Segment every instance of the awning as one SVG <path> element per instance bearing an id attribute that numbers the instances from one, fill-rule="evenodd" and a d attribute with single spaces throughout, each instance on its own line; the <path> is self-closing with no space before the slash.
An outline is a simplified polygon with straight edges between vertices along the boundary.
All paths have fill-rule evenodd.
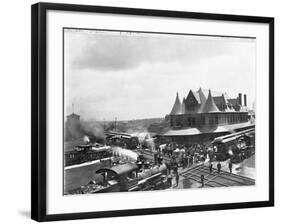
<path id="1" fill-rule="evenodd" d="M 217 133 L 230 132 L 237 129 L 246 128 L 254 128 L 255 125 L 254 125 L 249 122 L 243 122 L 245 123 L 231 124 L 218 126 L 214 128 L 206 128 L 202 129 L 194 128 L 190 128 L 175 130 L 170 130 L 159 136 L 184 136 L 195 135 L 213 133 Z"/>

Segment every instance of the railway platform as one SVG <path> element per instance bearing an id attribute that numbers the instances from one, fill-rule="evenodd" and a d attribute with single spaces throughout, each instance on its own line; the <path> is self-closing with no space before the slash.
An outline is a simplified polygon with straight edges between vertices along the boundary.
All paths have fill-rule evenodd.
<path id="1" fill-rule="evenodd" d="M 242 186 L 248 186 L 255 185 L 255 181 L 254 179 L 239 175 L 231 173 L 222 170 L 219 174 L 217 170 L 218 169 L 213 168 L 211 173 L 210 174 L 209 167 L 203 164 L 200 164 L 187 169 L 181 170 L 179 174 L 180 174 L 180 181 L 179 186 L 175 187 L 178 188 L 187 188 L 202 187 L 201 180 L 201 175 L 204 175 L 204 187 L 221 187 Z"/>

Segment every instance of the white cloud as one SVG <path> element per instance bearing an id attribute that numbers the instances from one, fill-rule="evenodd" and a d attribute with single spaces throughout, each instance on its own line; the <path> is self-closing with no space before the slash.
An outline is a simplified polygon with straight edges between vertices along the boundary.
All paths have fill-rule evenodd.
<path id="1" fill-rule="evenodd" d="M 152 34 L 126 34 L 99 32 L 78 32 L 66 31 L 65 36 L 65 93 L 66 113 L 71 112 L 71 103 L 75 104 L 76 112 L 81 114 L 85 118 L 91 118 L 112 120 L 115 116 L 119 119 L 129 119 L 164 116 L 170 112 L 177 90 L 182 97 L 187 95 L 189 89 L 208 88 L 215 90 L 228 92 L 230 96 L 236 97 L 238 92 L 247 93 L 249 105 L 251 107 L 255 94 L 255 41 L 246 39 L 187 36 L 175 36 Z"/>

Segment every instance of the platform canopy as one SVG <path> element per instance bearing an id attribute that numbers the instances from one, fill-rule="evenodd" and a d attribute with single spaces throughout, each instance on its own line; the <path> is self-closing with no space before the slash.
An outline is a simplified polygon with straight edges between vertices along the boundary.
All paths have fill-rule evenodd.
<path id="1" fill-rule="evenodd" d="M 233 131 L 237 129 L 246 128 L 251 128 L 255 125 L 250 122 L 245 122 L 243 123 L 233 124 L 217 126 L 215 129 L 207 129 L 209 128 L 202 129 L 194 128 L 190 128 L 175 130 L 170 130 L 163 134 L 161 135 L 164 136 L 186 136 L 203 134 L 214 133 L 229 132 Z"/>

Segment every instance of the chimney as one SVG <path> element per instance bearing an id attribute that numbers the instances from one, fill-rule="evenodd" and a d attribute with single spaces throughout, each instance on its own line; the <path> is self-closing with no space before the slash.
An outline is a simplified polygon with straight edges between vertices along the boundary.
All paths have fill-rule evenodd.
<path id="1" fill-rule="evenodd" d="M 247 96 L 248 95 L 244 94 L 244 105 L 246 108 L 247 104 Z"/>
<path id="2" fill-rule="evenodd" d="M 240 92 L 238 95 L 239 104 L 242 106 L 242 94 Z"/>

